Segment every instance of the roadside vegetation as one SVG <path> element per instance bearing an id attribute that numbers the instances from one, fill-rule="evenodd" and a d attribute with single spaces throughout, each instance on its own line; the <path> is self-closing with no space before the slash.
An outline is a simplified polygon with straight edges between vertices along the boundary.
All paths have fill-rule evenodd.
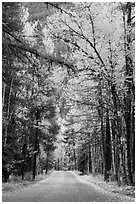
<path id="1" fill-rule="evenodd" d="M 48 178 L 49 176 L 53 171 L 52 170 L 50 171 L 46 174 L 45 173 L 37 175 L 34 181 L 32 178 L 32 176 L 31 172 L 26 174 L 24 179 L 23 181 L 21 176 L 11 176 L 9 180 L 8 181 L 8 182 L 2 184 L 2 191 L 3 197 L 5 194 L 5 197 L 8 193 L 12 192 L 13 194 L 15 191 L 19 191 L 23 189 L 25 187 L 29 187 L 29 186 L 37 183 Z"/>
<path id="2" fill-rule="evenodd" d="M 93 186 L 98 189 L 98 188 L 101 189 L 106 192 L 110 193 L 114 193 L 118 195 L 123 196 L 124 199 L 124 196 L 127 196 L 133 199 L 132 201 L 134 202 L 135 194 L 135 186 L 124 185 L 118 186 L 116 181 L 113 181 L 109 180 L 111 181 L 107 182 L 107 184 L 105 180 L 104 182 L 103 175 L 92 174 L 86 175 L 88 174 L 83 174 L 79 172 L 76 172 L 76 174 L 80 175 L 80 177 L 86 181 L 90 182 Z"/>

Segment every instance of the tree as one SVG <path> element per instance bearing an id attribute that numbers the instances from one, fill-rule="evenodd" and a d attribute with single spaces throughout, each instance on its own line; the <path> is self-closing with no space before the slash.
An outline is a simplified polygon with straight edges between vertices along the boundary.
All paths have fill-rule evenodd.
<path id="1" fill-rule="evenodd" d="M 2 50 L 2 65 L 3 69 L 2 76 L 3 84 L 2 82 L 3 100 L 3 152 L 4 156 L 3 157 L 3 177 L 4 181 L 7 181 L 10 172 L 13 166 L 13 158 L 11 155 L 12 150 L 17 147 L 16 146 L 14 142 L 17 139 L 12 137 L 15 133 L 17 124 L 17 119 L 15 114 L 16 104 L 17 106 L 16 101 L 18 100 L 17 93 L 19 91 L 18 87 L 20 86 L 20 83 L 17 77 L 18 68 L 15 63 L 17 55 L 16 56 L 15 50 L 11 47 L 7 45 L 9 44 L 18 41 L 16 37 L 21 30 L 20 18 L 18 18 L 19 16 L 20 4 L 16 3 L 17 4 L 11 3 L 3 3 L 2 6 L 3 11 L 2 16 L 2 39 L 3 43 Z M 8 164 L 8 160 L 10 160 L 10 164 Z"/>
<path id="2" fill-rule="evenodd" d="M 123 10 L 124 31 L 124 40 L 125 62 L 125 81 L 126 93 L 124 97 L 125 109 L 125 118 L 126 128 L 127 134 L 126 132 L 127 144 L 127 157 L 128 171 L 128 175 L 129 183 L 132 184 L 133 184 L 134 164 L 134 154 L 135 153 L 131 154 L 131 148 L 132 150 L 132 147 L 134 152 L 134 147 L 133 147 L 135 143 L 134 134 L 131 130 L 131 128 L 132 126 L 134 130 L 134 89 L 135 91 L 134 84 L 134 58 L 131 53 L 130 55 L 131 50 L 133 47 L 133 39 L 132 35 L 134 35 L 133 31 L 134 27 L 134 21 L 133 23 L 134 13 L 134 3 L 125 3 L 127 4 L 123 5 L 122 12 Z M 133 164 L 132 166 L 131 162 L 132 160 Z"/>

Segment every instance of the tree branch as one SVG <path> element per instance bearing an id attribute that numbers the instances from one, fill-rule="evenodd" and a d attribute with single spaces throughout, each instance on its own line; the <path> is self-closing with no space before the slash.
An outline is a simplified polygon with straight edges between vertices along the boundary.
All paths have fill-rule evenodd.
<path id="1" fill-rule="evenodd" d="M 50 63 L 54 63 L 58 64 L 62 66 L 66 66 L 69 70 L 72 70 L 75 74 L 76 70 L 72 63 L 66 62 L 64 61 L 49 55 L 45 54 L 45 55 L 36 50 L 35 49 L 23 44 L 19 44 L 11 43 L 5 42 L 7 43 L 2 44 L 3 46 L 7 45 L 7 46 L 15 48 L 20 50 L 23 51 L 33 54 L 37 57 L 39 57 L 46 60 Z"/>

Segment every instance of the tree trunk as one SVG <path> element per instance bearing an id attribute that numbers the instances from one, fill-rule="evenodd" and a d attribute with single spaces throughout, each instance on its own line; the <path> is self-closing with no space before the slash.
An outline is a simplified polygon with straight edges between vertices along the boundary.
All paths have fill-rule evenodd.
<path id="1" fill-rule="evenodd" d="M 88 144 L 87 151 L 87 174 L 91 173 L 90 172 L 90 158 L 89 154 L 90 152 L 90 148 Z"/>
<path id="2" fill-rule="evenodd" d="M 103 105 L 102 94 L 101 81 L 99 78 L 98 90 L 99 100 L 98 98 L 99 106 L 98 110 L 101 123 L 101 137 L 102 145 L 103 157 L 104 171 L 104 180 L 105 178 L 106 172 L 105 168 L 106 170 L 105 161 L 105 135 L 104 128 L 104 124 L 103 120 L 104 122 L 103 113 Z"/>
<path id="3" fill-rule="evenodd" d="M 6 87 L 6 83 L 4 82 L 2 82 L 3 87 L 2 94 L 2 109 L 4 107 L 5 97 Z"/>
<path id="4" fill-rule="evenodd" d="M 38 132 L 39 118 L 39 113 L 37 108 L 36 113 L 36 128 L 35 133 L 34 148 L 33 163 L 33 171 L 32 176 L 33 174 L 33 180 L 35 180 L 36 172 L 36 167 L 37 153 L 38 147 L 37 149 L 38 145 Z"/>
<path id="5" fill-rule="evenodd" d="M 89 142 L 89 172 L 92 172 L 92 168 L 91 159 L 91 144 Z"/>
<path id="6" fill-rule="evenodd" d="M 76 157 L 76 151 L 74 146 L 74 160 L 75 170 L 77 170 L 77 166 Z"/>
<path id="7" fill-rule="evenodd" d="M 106 142 L 105 140 L 106 145 L 104 146 L 106 146 L 105 151 L 105 179 L 107 182 L 109 178 L 109 174 L 108 173 L 111 169 L 112 158 L 111 143 L 110 127 L 109 118 L 109 112 L 107 108 L 106 119 Z"/>
<path id="8" fill-rule="evenodd" d="M 132 50 L 132 15 L 131 17 L 132 9 L 132 5 L 135 3 L 130 2 L 126 3 L 126 8 L 123 12 L 124 31 L 125 33 L 124 32 L 125 38 L 124 36 L 125 43 L 124 41 L 125 55 L 125 60 L 126 64 L 125 69 L 125 83 L 126 91 L 124 100 L 125 106 L 125 116 L 126 130 L 127 148 L 127 157 L 128 175 L 129 185 L 133 184 L 133 173 L 134 175 L 133 169 L 134 157 L 135 156 L 131 153 L 132 149 L 132 141 L 134 141 L 132 133 L 134 134 L 131 128 L 133 128 L 134 124 L 134 120 L 132 117 L 132 101 L 134 104 L 134 91 L 133 72 L 133 67 L 134 69 L 132 55 L 130 54 Z M 126 22 L 126 18 L 127 16 L 127 20 Z"/>
<path id="9" fill-rule="evenodd" d="M 14 76 L 11 80 L 10 89 L 9 87 L 9 92 L 8 103 L 7 108 L 6 119 L 8 123 L 9 121 L 10 107 L 11 101 L 11 96 L 13 83 Z M 8 124 L 6 124 L 6 126 L 4 138 L 4 149 L 6 147 L 8 134 Z"/>

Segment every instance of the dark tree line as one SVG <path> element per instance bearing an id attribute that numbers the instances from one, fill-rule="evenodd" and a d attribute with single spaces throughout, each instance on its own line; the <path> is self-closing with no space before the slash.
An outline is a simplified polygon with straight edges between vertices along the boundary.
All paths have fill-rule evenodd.
<path id="1" fill-rule="evenodd" d="M 38 58 L 34 50 L 33 50 L 22 36 L 23 26 L 21 20 L 22 5 L 19 3 L 10 3 L 6 2 L 2 4 L 2 44 L 3 42 L 2 51 L 2 74 L 3 112 L 3 124 L 2 128 L 3 138 L 3 153 L 2 164 L 3 181 L 7 181 L 10 174 L 21 176 L 24 180 L 26 172 L 32 172 L 32 178 L 35 179 L 36 174 L 46 169 L 46 173 L 53 165 L 53 152 L 55 148 L 56 135 L 58 135 L 59 127 L 56 121 L 56 112 L 55 99 L 54 95 L 55 91 L 53 85 L 48 78 L 48 70 L 49 66 L 48 61 Z M 42 151 L 46 152 L 44 158 L 40 155 Z M 40 165 L 38 161 L 38 157 L 40 162 Z"/>

